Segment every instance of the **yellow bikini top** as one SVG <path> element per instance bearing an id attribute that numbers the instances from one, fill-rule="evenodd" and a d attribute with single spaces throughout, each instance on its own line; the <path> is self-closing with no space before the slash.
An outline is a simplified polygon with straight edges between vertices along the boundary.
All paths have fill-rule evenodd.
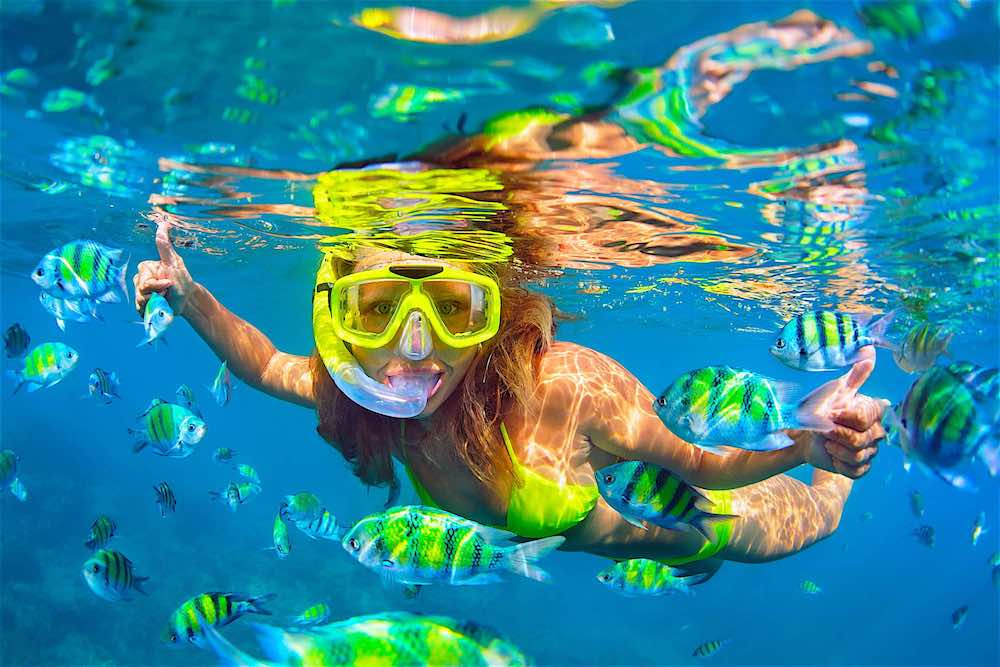
<path id="1" fill-rule="evenodd" d="M 507 512 L 507 526 L 499 526 L 524 538 L 541 538 L 559 534 L 583 521 L 597 503 L 599 492 L 596 485 L 563 484 L 550 480 L 532 469 L 521 464 L 514 453 L 505 425 L 501 423 L 500 430 L 516 474 L 523 484 L 512 486 Z M 439 507 L 425 488 L 414 475 L 407 465 L 406 471 L 422 502 L 433 507 Z"/>

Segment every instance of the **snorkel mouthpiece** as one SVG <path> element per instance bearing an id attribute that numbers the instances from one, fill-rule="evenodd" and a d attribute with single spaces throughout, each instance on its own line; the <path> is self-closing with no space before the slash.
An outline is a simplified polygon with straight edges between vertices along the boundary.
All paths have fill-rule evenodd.
<path id="1" fill-rule="evenodd" d="M 411 361 L 420 361 L 427 358 L 431 354 L 433 347 L 429 324 L 420 310 L 414 310 L 409 315 L 404 327 L 397 346 L 397 354 Z"/>
<path id="2" fill-rule="evenodd" d="M 369 410 L 389 417 L 400 418 L 413 418 L 425 410 L 428 394 L 427 383 L 419 376 L 414 376 L 414 382 L 404 380 L 396 383 L 392 387 L 378 382 L 366 374 L 354 358 L 350 361 L 343 359 L 338 363 L 327 363 L 327 368 L 336 385 L 350 400 Z M 345 347 L 344 352 L 349 355 Z"/>

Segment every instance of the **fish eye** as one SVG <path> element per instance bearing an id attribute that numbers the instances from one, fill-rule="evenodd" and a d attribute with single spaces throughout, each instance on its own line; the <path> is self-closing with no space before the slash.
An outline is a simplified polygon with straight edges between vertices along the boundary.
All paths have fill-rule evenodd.
<path id="1" fill-rule="evenodd" d="M 348 543 L 349 547 L 353 550 L 357 551 L 360 547 L 360 544 L 357 539 L 353 538 L 351 538 Z"/>
<path id="2" fill-rule="evenodd" d="M 616 477 L 612 474 L 607 474 L 604 476 L 604 480 L 606 484 L 610 484 L 614 482 L 615 478 Z"/>
<path id="3" fill-rule="evenodd" d="M 775 344 L 776 349 L 783 349 L 785 346 L 785 340 L 778 338 Z"/>
<path id="4" fill-rule="evenodd" d="M 178 636 L 176 633 L 171 633 L 169 637 L 169 638 L 171 642 L 176 643 Z"/>
<path id="5" fill-rule="evenodd" d="M 100 565 L 95 563 L 91 568 L 92 572 L 97 573 L 101 572 L 100 571 Z"/>
<path id="6" fill-rule="evenodd" d="M 158 312 L 158 314 L 161 319 L 166 317 L 166 312 L 162 310 Z"/>
<path id="7" fill-rule="evenodd" d="M 658 406 L 665 407 L 666 405 L 666 398 L 665 396 L 661 396 L 657 398 L 656 402 Z"/>
<path id="8" fill-rule="evenodd" d="M 195 431 L 195 425 L 191 424 L 189 424 L 188 427 L 188 431 L 191 432 Z"/>
<path id="9" fill-rule="evenodd" d="M 41 277 L 44 275 L 44 271 L 42 268 L 38 268 L 35 273 L 37 276 Z"/>
<path id="10" fill-rule="evenodd" d="M 610 575 L 606 573 L 603 573 L 598 576 L 598 579 L 602 582 L 608 582 L 612 579 Z"/>

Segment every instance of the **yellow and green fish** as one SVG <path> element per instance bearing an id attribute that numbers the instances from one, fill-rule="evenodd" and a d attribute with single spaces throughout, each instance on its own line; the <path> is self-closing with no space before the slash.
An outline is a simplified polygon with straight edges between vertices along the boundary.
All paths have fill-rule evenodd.
<path id="1" fill-rule="evenodd" d="M 598 581 L 612 589 L 626 596 L 657 596 L 675 593 L 692 594 L 691 585 L 705 580 L 703 575 L 684 575 L 681 571 L 654 560 L 638 558 L 621 561 L 601 571 L 597 576 Z"/>
<path id="2" fill-rule="evenodd" d="M 19 462 L 19 457 L 11 450 L 2 450 L 0 453 L 0 488 L 7 488 L 19 501 L 23 502 L 27 500 L 27 492 L 22 482 L 17 476 L 17 470 Z"/>
<path id="3" fill-rule="evenodd" d="M 133 598 L 133 590 L 147 595 L 141 584 L 150 578 L 136 575 L 131 561 L 118 551 L 99 549 L 83 565 L 83 575 L 88 585 L 95 594 L 104 599 L 111 601 L 127 601 Z"/>
<path id="4" fill-rule="evenodd" d="M 280 504 L 279 511 L 281 517 L 292 522 L 309 522 L 319 518 L 324 510 L 318 497 L 314 494 L 307 492 L 303 492 L 295 494 L 287 495 Z"/>
<path id="5" fill-rule="evenodd" d="M 299 625 L 310 626 L 323 625 L 330 622 L 332 615 L 332 608 L 327 603 L 318 603 L 307 608 L 293 620 L 294 624 Z"/>
<path id="6" fill-rule="evenodd" d="M 947 355 L 949 346 L 954 334 L 946 329 L 934 326 L 925 322 L 914 326 L 908 333 L 898 348 L 893 351 L 894 360 L 899 368 L 908 373 L 922 372 L 934 365 L 939 356 Z"/>
<path id="7" fill-rule="evenodd" d="M 895 311 L 891 311 L 876 321 L 868 325 L 869 316 L 855 314 L 851 315 L 829 311 L 812 311 L 800 315 L 785 324 L 770 351 L 775 357 L 792 368 L 809 371 L 835 370 L 850 365 L 859 359 L 862 348 L 870 345 L 895 350 L 896 346 L 886 338 L 888 328 L 895 316 Z"/>
<path id="8" fill-rule="evenodd" d="M 174 458 L 184 458 L 193 453 L 195 445 L 200 442 L 206 432 L 206 423 L 189 410 L 179 405 L 168 403 L 160 399 L 153 399 L 149 407 L 138 418 L 142 427 L 138 429 L 128 429 L 134 440 L 133 451 L 137 453 L 147 446 L 151 446 L 154 453 L 162 456 Z"/>
<path id="9" fill-rule="evenodd" d="M 279 558 L 283 560 L 287 558 L 291 551 L 291 547 L 288 528 L 282 519 L 280 513 L 274 517 L 273 530 L 272 529 L 273 545 L 269 550 L 274 550 Z"/>
<path id="10" fill-rule="evenodd" d="M 94 550 L 100 549 L 108 544 L 117 531 L 117 525 L 111 518 L 105 515 L 102 515 L 93 521 L 85 546 L 89 549 Z"/>
<path id="11" fill-rule="evenodd" d="M 28 392 L 33 392 L 43 388 L 51 387 L 63 380 L 75 367 L 79 360 L 79 355 L 74 349 L 63 343 L 55 342 L 47 342 L 39 345 L 34 348 L 25 356 L 22 370 L 8 370 L 7 375 L 17 383 L 14 389 L 15 394 L 23 385 L 28 384 Z"/>
<path id="12" fill-rule="evenodd" d="M 205 628 L 210 627 L 222 627 L 247 614 L 272 615 L 270 611 L 261 606 L 277 596 L 270 594 L 254 597 L 239 593 L 225 592 L 207 592 L 190 598 L 180 605 L 170 616 L 167 626 L 161 634 L 161 642 L 171 646 L 178 646 L 188 643 L 198 646 L 204 646 Z"/>
<path id="13" fill-rule="evenodd" d="M 246 503 L 261 492 L 261 485 L 251 482 L 230 482 L 222 491 L 218 492 L 213 491 L 209 492 L 210 498 L 213 500 L 225 503 L 233 513 L 239 506 Z"/>
<path id="14" fill-rule="evenodd" d="M 91 240 L 75 240 L 48 252 L 36 266 L 31 276 L 33 281 L 44 291 L 60 299 L 78 300 L 85 299 L 107 302 L 120 302 L 122 297 L 128 299 L 128 291 L 125 282 L 129 260 L 122 261 L 123 250 L 111 248 Z"/>

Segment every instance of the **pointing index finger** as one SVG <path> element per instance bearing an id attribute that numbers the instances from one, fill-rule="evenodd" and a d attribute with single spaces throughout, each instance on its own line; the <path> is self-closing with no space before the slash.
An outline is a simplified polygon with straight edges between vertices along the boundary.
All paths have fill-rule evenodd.
<path id="1" fill-rule="evenodd" d="M 178 255 L 172 245 L 169 235 L 170 223 L 160 220 L 157 225 L 157 230 L 155 240 L 161 262 L 169 266 L 173 266 L 177 264 Z"/>

